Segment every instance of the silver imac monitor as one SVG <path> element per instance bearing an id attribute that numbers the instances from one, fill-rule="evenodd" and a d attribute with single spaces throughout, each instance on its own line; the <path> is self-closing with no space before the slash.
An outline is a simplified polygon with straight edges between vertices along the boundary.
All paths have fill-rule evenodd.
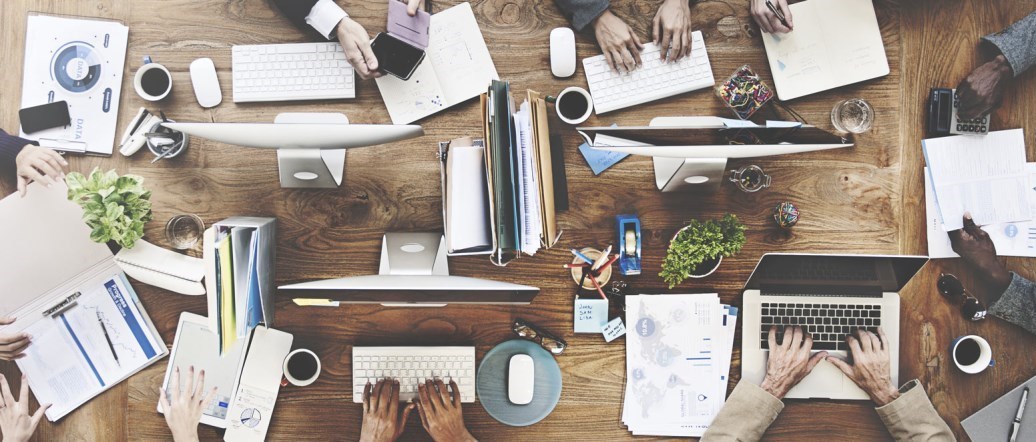
<path id="1" fill-rule="evenodd" d="M 283 113 L 278 115 L 273 123 L 205 123 L 167 122 L 162 124 L 167 128 L 214 141 L 247 147 L 277 150 L 280 185 L 284 188 L 336 188 L 343 182 L 346 148 L 361 147 L 389 143 L 424 135 L 420 125 L 397 125 L 351 124 L 345 115 L 334 113 Z"/>
<path id="2" fill-rule="evenodd" d="M 539 288 L 511 283 L 449 275 L 444 237 L 439 233 L 386 233 L 383 239 L 379 274 L 314 281 L 280 286 L 281 294 L 304 299 L 324 299 L 346 303 L 374 303 L 390 306 L 421 307 L 440 307 L 449 304 L 529 304 L 539 292 Z"/>

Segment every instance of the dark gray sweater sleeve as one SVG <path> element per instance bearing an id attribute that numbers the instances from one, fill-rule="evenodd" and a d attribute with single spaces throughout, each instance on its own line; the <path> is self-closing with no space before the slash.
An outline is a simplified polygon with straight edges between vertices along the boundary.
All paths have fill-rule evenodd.
<path id="1" fill-rule="evenodd" d="M 1015 76 L 1019 76 L 1036 63 L 1036 10 L 1000 32 L 983 37 L 983 40 L 997 47 L 1007 60 L 1012 69 Z"/>
<path id="2" fill-rule="evenodd" d="M 988 313 L 998 317 L 1021 327 L 1036 335 L 1036 283 L 1020 276 L 1012 272 L 1012 282 L 999 299 L 989 308 Z"/>
<path id="3" fill-rule="evenodd" d="M 555 0 L 557 5 L 569 20 L 576 31 L 581 31 L 602 13 L 610 7 L 610 0 Z"/>

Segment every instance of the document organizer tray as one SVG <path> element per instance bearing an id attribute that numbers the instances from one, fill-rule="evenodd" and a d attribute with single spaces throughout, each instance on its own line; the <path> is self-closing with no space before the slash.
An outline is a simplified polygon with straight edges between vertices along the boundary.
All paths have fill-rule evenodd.
<path id="1" fill-rule="evenodd" d="M 203 247 L 203 258 L 206 272 L 205 279 L 207 298 L 209 324 L 212 330 L 219 330 L 220 311 L 217 284 L 222 278 L 217 275 L 217 252 L 218 242 L 214 239 L 221 230 L 231 232 L 236 228 L 252 229 L 250 239 L 256 241 L 255 271 L 258 275 L 257 282 L 260 302 L 261 318 L 256 325 L 272 327 L 274 316 L 275 287 L 276 218 L 236 216 L 228 218 L 212 225 L 205 233 Z M 239 265 L 236 261 L 233 266 L 235 275 L 240 271 L 248 272 L 250 258 Z M 234 311 L 236 318 L 247 318 L 248 311 Z M 233 240 L 233 233 L 225 233 Z M 232 256 L 238 256 L 235 252 Z"/>
<path id="2" fill-rule="evenodd" d="M 440 163 L 443 216 L 443 221 L 444 235 L 449 233 L 449 218 L 447 215 L 448 209 L 447 176 L 450 172 L 447 166 L 447 161 L 451 144 L 449 141 L 439 142 L 438 158 Z M 496 243 L 495 236 L 490 235 L 491 243 L 488 247 L 466 249 L 461 251 L 455 251 L 447 248 L 447 256 L 488 255 L 493 254 L 496 249 Z M 489 225 L 491 231 L 495 231 L 495 226 L 493 217 L 487 212 L 485 223 Z M 471 145 L 477 147 L 486 147 L 483 139 L 473 139 Z M 489 185 L 483 188 L 482 196 L 489 201 L 490 190 Z"/>

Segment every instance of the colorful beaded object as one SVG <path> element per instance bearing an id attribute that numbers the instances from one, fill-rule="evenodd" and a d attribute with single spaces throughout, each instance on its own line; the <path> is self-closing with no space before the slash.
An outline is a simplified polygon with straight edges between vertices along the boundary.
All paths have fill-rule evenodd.
<path id="1" fill-rule="evenodd" d="M 780 228 L 787 229 L 792 227 L 798 222 L 800 215 L 798 208 L 792 202 L 781 202 L 773 209 L 773 217 L 775 221 Z"/>

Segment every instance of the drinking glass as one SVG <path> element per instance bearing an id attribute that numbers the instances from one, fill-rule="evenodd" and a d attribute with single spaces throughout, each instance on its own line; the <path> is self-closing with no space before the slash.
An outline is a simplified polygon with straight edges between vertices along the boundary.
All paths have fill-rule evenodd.
<path id="1" fill-rule="evenodd" d="M 182 250 L 189 249 L 195 245 L 200 239 L 204 230 L 204 224 L 199 216 L 191 214 L 184 214 L 171 217 L 166 225 L 165 231 L 167 239 L 174 248 Z"/>
<path id="2" fill-rule="evenodd" d="M 837 131 L 858 134 L 864 133 L 871 128 L 874 118 L 874 112 L 872 108 L 865 100 L 858 98 L 853 98 L 839 101 L 834 107 L 831 113 L 831 120 L 833 125 Z"/>

